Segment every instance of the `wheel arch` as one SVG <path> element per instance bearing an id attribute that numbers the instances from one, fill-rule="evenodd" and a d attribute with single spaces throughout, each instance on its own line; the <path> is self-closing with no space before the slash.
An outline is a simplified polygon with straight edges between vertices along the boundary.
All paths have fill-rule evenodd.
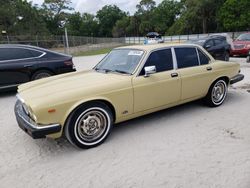
<path id="1" fill-rule="evenodd" d="M 116 112 L 115 107 L 110 100 L 109 100 L 105 98 L 98 98 L 94 99 L 91 99 L 83 101 L 81 101 L 72 106 L 65 115 L 64 124 L 63 129 L 64 129 L 66 124 L 75 111 L 84 105 L 96 102 L 102 103 L 108 106 L 110 109 L 112 113 L 113 117 L 113 120 L 115 123 L 116 119 Z"/>
<path id="2" fill-rule="evenodd" d="M 208 95 L 209 90 L 213 85 L 215 82 L 221 79 L 225 81 L 228 87 L 229 83 L 230 80 L 228 76 L 221 76 L 213 80 L 208 88 L 207 93 Z"/>
<path id="3" fill-rule="evenodd" d="M 46 70 L 44 71 L 49 71 L 54 74 L 53 75 L 57 74 L 54 72 L 56 71 L 54 71 L 51 69 L 47 67 L 40 67 L 36 69 L 35 69 L 31 72 L 30 79 L 31 80 L 34 74 L 38 72 L 39 71 Z"/>
<path id="4" fill-rule="evenodd" d="M 213 83 L 211 85 L 215 82 L 221 79 L 225 81 L 228 87 L 229 83 L 230 80 L 228 76 L 222 76 L 213 81 Z"/>

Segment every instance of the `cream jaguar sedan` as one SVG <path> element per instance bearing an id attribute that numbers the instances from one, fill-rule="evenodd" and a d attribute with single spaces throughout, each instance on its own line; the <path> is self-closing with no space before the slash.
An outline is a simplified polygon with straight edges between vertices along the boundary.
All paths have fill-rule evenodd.
<path id="1" fill-rule="evenodd" d="M 228 86 L 242 80 L 244 77 L 240 72 L 240 66 L 238 63 L 219 61 L 214 60 L 202 47 L 191 44 L 158 44 L 154 45 L 127 46 L 114 49 L 98 64 L 91 70 L 72 73 L 47 78 L 21 85 L 18 89 L 17 101 L 15 107 L 16 118 L 19 125 L 24 131 L 34 138 L 43 138 L 47 137 L 58 138 L 65 134 L 67 138 L 72 144 L 82 148 L 88 148 L 96 146 L 104 142 L 110 133 L 114 124 L 157 111 L 185 103 L 191 101 L 203 98 L 207 105 L 213 107 L 220 106 L 226 98 Z"/>

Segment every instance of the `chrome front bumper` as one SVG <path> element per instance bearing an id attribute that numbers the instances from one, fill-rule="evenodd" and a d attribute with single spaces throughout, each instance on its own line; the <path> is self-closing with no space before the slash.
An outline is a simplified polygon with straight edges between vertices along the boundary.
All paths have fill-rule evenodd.
<path id="1" fill-rule="evenodd" d="M 59 132 L 61 131 L 61 125 L 59 124 L 41 125 L 37 124 L 28 116 L 23 107 L 23 105 L 22 101 L 18 100 L 17 100 L 14 111 L 15 111 L 16 120 L 17 120 L 19 127 L 32 137 L 32 138 L 37 139 L 41 138 L 45 138 L 46 136 L 47 135 Z"/>

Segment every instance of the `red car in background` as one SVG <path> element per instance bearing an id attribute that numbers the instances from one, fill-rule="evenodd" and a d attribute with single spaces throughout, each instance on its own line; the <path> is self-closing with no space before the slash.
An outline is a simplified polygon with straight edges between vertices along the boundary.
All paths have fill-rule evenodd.
<path id="1" fill-rule="evenodd" d="M 235 55 L 240 56 L 248 56 L 250 49 L 250 33 L 243 33 L 245 34 L 241 34 L 233 43 L 234 45 L 234 49 L 231 50 L 230 55 L 233 56 Z"/>

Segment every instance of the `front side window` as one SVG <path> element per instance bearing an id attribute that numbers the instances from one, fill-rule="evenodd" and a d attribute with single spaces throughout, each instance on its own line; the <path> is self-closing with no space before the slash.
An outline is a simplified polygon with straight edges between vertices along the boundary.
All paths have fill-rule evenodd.
<path id="1" fill-rule="evenodd" d="M 223 41 L 218 39 L 214 39 L 214 43 L 216 47 L 217 46 L 223 44 Z"/>
<path id="2" fill-rule="evenodd" d="M 213 40 L 209 40 L 205 43 L 205 47 L 209 47 L 207 46 L 211 47 L 214 46 Z"/>
<path id="3" fill-rule="evenodd" d="M 189 67 L 198 66 L 199 64 L 198 58 L 196 50 L 196 48 L 184 47 L 182 48 L 175 48 L 175 52 L 178 66 L 178 68 L 185 68 Z"/>
<path id="4" fill-rule="evenodd" d="M 95 68 L 95 70 L 99 71 L 110 72 L 115 72 L 127 74 L 132 74 L 138 65 L 140 61 L 143 56 L 144 52 L 142 50 L 132 49 L 117 49 L 110 52 Z"/>
<path id="5" fill-rule="evenodd" d="M 150 66 L 154 66 L 156 67 L 156 71 L 157 73 L 160 72 L 171 70 L 173 69 L 173 61 L 171 49 L 165 49 L 163 50 L 159 50 L 151 53 L 144 66 L 145 67 Z M 139 75 L 143 75 L 145 74 L 144 67 Z"/>

